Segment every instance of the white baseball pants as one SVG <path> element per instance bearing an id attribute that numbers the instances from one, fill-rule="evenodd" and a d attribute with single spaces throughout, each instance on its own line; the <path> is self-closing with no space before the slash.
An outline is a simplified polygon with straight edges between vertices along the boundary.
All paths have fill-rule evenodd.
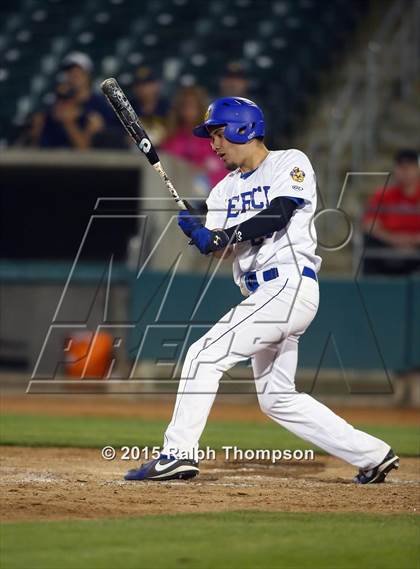
<path id="1" fill-rule="evenodd" d="M 259 403 L 263 412 L 288 430 L 328 452 L 360 468 L 368 469 L 376 466 L 384 459 L 390 448 L 388 444 L 368 434 L 354 428 L 324 405 L 307 394 L 296 392 L 294 380 L 297 366 L 299 337 L 303 334 L 315 316 L 318 308 L 319 298 L 318 282 L 310 278 L 292 276 L 279 278 L 261 285 L 256 292 L 230 311 L 201 338 L 190 347 L 184 362 L 173 416 L 165 434 L 163 454 L 173 455 L 189 453 L 193 456 L 204 428 L 218 389 L 219 382 L 224 372 L 238 363 L 251 357 Z"/>

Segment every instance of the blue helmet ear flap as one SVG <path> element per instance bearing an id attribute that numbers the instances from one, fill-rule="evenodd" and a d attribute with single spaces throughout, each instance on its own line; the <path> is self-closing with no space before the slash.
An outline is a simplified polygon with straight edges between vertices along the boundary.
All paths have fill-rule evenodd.
<path id="1" fill-rule="evenodd" d="M 244 144 L 248 142 L 253 139 L 264 136 L 264 121 L 260 120 L 258 121 L 254 121 L 247 123 L 239 123 L 231 122 L 226 124 L 224 134 L 225 138 L 229 141 L 233 143 L 240 144 Z"/>

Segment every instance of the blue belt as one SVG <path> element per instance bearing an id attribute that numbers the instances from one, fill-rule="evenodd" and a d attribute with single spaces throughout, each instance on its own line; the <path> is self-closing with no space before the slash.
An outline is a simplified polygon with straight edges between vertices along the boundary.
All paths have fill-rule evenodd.
<path id="1" fill-rule="evenodd" d="M 251 271 L 246 273 L 244 277 L 245 284 L 249 291 L 253 292 L 260 286 L 257 279 L 256 271 Z M 272 268 L 263 272 L 262 274 L 264 282 L 267 282 L 275 279 L 279 277 L 279 272 L 277 268 Z M 316 272 L 312 269 L 305 266 L 302 272 L 302 276 L 308 277 L 313 279 L 313 280 L 317 281 L 317 277 Z"/>

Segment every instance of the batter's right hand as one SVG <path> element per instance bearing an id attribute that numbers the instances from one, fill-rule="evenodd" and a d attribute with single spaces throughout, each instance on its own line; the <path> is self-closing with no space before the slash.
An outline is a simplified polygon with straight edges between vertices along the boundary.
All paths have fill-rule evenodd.
<path id="1" fill-rule="evenodd" d="M 178 215 L 178 225 L 187 237 L 191 237 L 193 231 L 202 227 L 204 227 L 200 220 L 200 218 L 193 215 L 187 210 L 181 210 Z"/>

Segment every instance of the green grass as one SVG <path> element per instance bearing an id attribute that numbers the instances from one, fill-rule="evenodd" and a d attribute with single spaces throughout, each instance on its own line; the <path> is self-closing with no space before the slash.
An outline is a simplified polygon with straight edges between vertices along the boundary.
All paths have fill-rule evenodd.
<path id="1" fill-rule="evenodd" d="M 419 526 L 417 517 L 408 515 L 331 514 L 245 512 L 186 514 L 174 516 L 158 516 L 130 519 L 3 524 L 1 538 L 2 552 L 1 569 L 53 569 L 142 568 L 247 569 L 271 568 L 292 569 L 414 569 L 418 566 Z"/>
<path id="2" fill-rule="evenodd" d="M 91 417 L 64 417 L 33 415 L 6 414 L 1 417 L 0 443 L 8 445 L 39 446 L 65 446 L 98 448 L 108 444 L 117 447 L 125 445 L 152 446 L 161 446 L 164 431 L 167 425 L 166 421 L 125 418 Z M 273 422 L 261 423 L 231 421 L 217 422 L 209 421 L 201 441 L 201 447 L 207 446 L 218 449 L 226 445 L 235 445 L 241 448 L 309 449 L 313 446 L 296 437 Z M 385 440 L 401 455 L 419 455 L 419 432 L 416 427 L 406 426 L 362 426 L 358 427 L 373 435 Z"/>

